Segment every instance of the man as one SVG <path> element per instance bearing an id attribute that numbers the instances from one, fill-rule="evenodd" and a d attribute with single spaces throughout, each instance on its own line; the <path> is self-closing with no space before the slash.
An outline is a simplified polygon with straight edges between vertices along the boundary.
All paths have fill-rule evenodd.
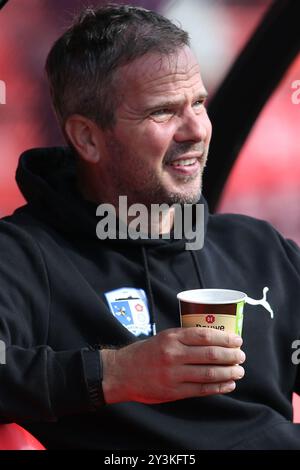
<path id="1" fill-rule="evenodd" d="M 0 308 L 1 338 L 6 344 L 6 364 L 1 366 L 0 413 L 4 422 L 17 421 L 31 431 L 49 448 L 148 449 L 187 449 L 300 448 L 300 429 L 292 423 L 291 394 L 299 389 L 298 368 L 292 361 L 292 344 L 300 329 L 297 307 L 300 303 L 300 251 L 293 243 L 284 239 L 267 223 L 243 216 L 227 215 L 211 216 L 201 195 L 201 182 L 211 136 L 211 125 L 205 109 L 206 92 L 197 62 L 190 48 L 187 34 L 160 15 L 140 8 L 127 6 L 107 6 L 97 10 L 87 9 L 53 46 L 46 65 L 54 107 L 69 148 L 35 149 L 22 154 L 17 172 L 17 181 L 28 203 L 1 222 Z M 176 294 L 182 290 L 205 287 L 233 288 L 259 298 L 265 285 L 269 287 L 268 300 L 274 312 L 274 320 L 261 306 L 249 307 L 244 323 L 244 350 L 247 356 L 246 363 L 240 337 L 213 329 L 181 328 Z M 154 237 L 126 238 L 120 229 L 124 222 L 119 205 L 119 196 L 126 196 L 128 208 L 138 203 L 149 209 L 154 204 L 167 204 L 167 210 L 147 229 Z M 202 249 L 187 250 L 185 237 L 176 238 L 174 204 L 199 206 L 205 204 L 205 242 Z M 97 207 L 109 203 L 119 217 L 116 237 L 101 237 Z M 128 225 L 134 214 L 128 210 Z"/>

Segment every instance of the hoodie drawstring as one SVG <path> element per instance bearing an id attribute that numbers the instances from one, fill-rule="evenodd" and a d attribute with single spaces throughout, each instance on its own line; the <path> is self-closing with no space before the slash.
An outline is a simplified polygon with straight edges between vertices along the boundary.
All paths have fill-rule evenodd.
<path id="1" fill-rule="evenodd" d="M 150 272 L 145 246 L 141 246 L 142 252 L 143 262 L 146 280 L 146 290 L 148 294 L 149 298 L 149 312 L 151 327 L 152 336 L 156 335 L 156 323 L 154 303 L 154 297 L 150 277 Z M 189 250 L 192 258 L 199 283 L 199 288 L 203 288 L 204 284 L 198 260 L 196 254 L 194 250 Z"/>
<path id="2" fill-rule="evenodd" d="M 156 335 L 156 325 L 155 321 L 154 304 L 154 297 L 150 279 L 150 274 L 148 261 L 146 253 L 146 250 L 144 246 L 141 246 L 142 250 L 143 262 L 146 279 L 146 289 L 149 296 L 149 311 L 151 327 L 152 336 Z"/>
<path id="3" fill-rule="evenodd" d="M 197 288 L 204 288 L 204 284 L 203 279 L 201 272 L 198 258 L 197 258 L 195 250 L 190 250 L 190 253 L 195 267 L 195 271 L 196 271 L 199 283 L 199 287 Z"/>

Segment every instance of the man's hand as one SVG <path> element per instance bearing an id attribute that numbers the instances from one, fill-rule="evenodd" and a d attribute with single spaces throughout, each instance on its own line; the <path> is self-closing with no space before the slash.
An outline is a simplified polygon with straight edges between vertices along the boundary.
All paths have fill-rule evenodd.
<path id="1" fill-rule="evenodd" d="M 103 363 L 103 390 L 105 399 L 108 404 L 122 402 L 133 401 L 151 404 L 167 402 L 192 397 L 197 397 L 231 392 L 235 387 L 235 381 L 244 376 L 244 369 L 238 365 L 244 362 L 246 356 L 239 348 L 243 342 L 240 337 L 213 329 L 192 327 L 184 328 L 168 329 L 149 339 L 143 341 L 139 341 L 117 350 L 105 349 L 101 351 Z"/>

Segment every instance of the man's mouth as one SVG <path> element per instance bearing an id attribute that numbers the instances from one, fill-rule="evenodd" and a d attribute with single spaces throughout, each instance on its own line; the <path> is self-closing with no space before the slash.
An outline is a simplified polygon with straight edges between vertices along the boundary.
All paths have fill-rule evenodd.
<path id="1" fill-rule="evenodd" d="M 197 156 L 193 156 L 189 157 L 187 156 L 181 157 L 170 162 L 165 165 L 171 173 L 180 176 L 180 175 L 185 176 L 196 176 L 199 172 L 201 168 L 201 155 Z"/>
<path id="2" fill-rule="evenodd" d="M 190 158 L 188 159 L 182 159 L 176 160 L 172 162 L 169 163 L 169 165 L 174 166 L 190 166 L 195 164 L 198 160 L 197 158 Z"/>

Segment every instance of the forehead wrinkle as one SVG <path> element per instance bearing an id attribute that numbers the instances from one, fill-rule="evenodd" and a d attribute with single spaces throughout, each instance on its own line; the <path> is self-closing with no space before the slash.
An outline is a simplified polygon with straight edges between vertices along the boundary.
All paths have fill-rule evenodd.
<path id="1" fill-rule="evenodd" d="M 198 67 L 188 78 L 186 73 L 169 74 L 161 77 L 160 78 L 154 77 L 146 81 L 136 80 L 136 89 L 142 92 L 150 93 L 154 90 L 162 90 L 165 92 L 177 92 L 179 88 L 191 88 L 197 86 L 202 89 L 205 90 Z"/>
<path id="2" fill-rule="evenodd" d="M 180 51 L 176 54 L 166 55 L 147 54 L 119 68 L 120 76 L 126 80 L 133 80 L 137 86 L 140 82 L 147 84 L 154 80 L 159 81 L 164 79 L 168 80 L 173 76 L 177 77 L 181 75 L 186 79 L 189 79 L 196 71 L 200 71 L 199 63 L 192 53 L 192 57 L 184 52 Z"/>
<path id="3" fill-rule="evenodd" d="M 178 94 L 179 89 L 183 91 L 184 90 L 189 90 L 194 88 L 198 88 L 199 92 L 207 93 L 202 82 L 200 75 L 197 74 L 196 78 L 192 77 L 187 81 L 186 78 L 182 78 L 179 80 L 172 80 L 174 81 L 167 80 L 159 81 L 161 82 L 154 81 L 150 84 L 151 83 L 143 84 L 139 89 L 140 91 L 149 94 L 154 93 L 159 95 L 162 94 Z"/>
<path id="4" fill-rule="evenodd" d="M 151 76 L 145 72 L 145 76 L 149 75 L 148 76 L 148 80 L 147 78 L 143 80 L 143 84 L 147 85 L 147 84 L 152 82 L 155 81 L 159 84 L 161 83 L 159 82 L 164 82 L 169 83 L 171 77 L 171 81 L 175 82 L 186 81 L 193 77 L 194 75 L 199 73 L 199 77 L 200 75 L 200 69 L 198 64 L 193 64 L 195 65 L 191 66 L 189 70 L 171 70 L 167 73 L 163 73 L 163 75 L 162 76 L 158 76 L 153 73 L 153 71 L 151 71 Z"/>

